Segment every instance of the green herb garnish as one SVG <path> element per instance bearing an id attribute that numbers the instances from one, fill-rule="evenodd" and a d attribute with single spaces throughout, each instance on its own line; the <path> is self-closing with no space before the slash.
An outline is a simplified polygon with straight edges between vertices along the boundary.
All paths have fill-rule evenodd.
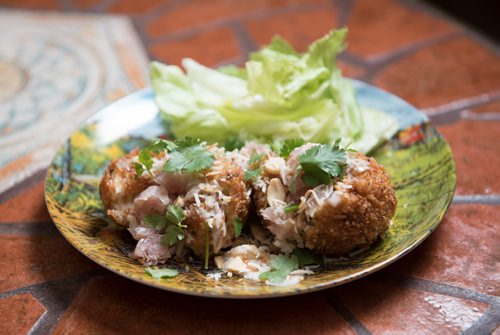
<path id="1" fill-rule="evenodd" d="M 197 144 L 193 146 L 183 147 L 179 146 L 170 153 L 170 157 L 165 166 L 164 167 L 164 171 L 169 172 L 186 172 L 191 173 L 198 172 L 211 167 L 215 159 L 213 155 L 205 147 L 200 144 Z"/>
<path id="2" fill-rule="evenodd" d="M 160 242 L 161 244 L 169 246 L 173 246 L 176 243 L 184 238 L 184 233 L 183 229 L 179 226 L 175 225 L 171 225 L 166 228 L 164 235 L 161 237 Z"/>
<path id="3" fill-rule="evenodd" d="M 170 223 L 178 226 L 181 228 L 187 228 L 187 226 L 180 224 L 184 221 L 185 217 L 184 211 L 181 207 L 173 205 L 169 205 L 171 206 L 168 206 L 167 211 L 165 215 L 166 220 Z"/>
<path id="4" fill-rule="evenodd" d="M 149 267 L 145 269 L 145 273 L 149 275 L 155 279 L 167 278 L 171 278 L 176 276 L 178 275 L 178 271 L 177 270 L 165 268 L 161 269 L 156 269 Z"/>
<path id="5" fill-rule="evenodd" d="M 284 141 L 281 147 L 279 152 L 280 156 L 284 157 L 285 158 L 289 157 L 290 153 L 296 148 L 302 146 L 306 142 L 302 139 L 289 139 Z"/>
<path id="6" fill-rule="evenodd" d="M 201 141 L 200 139 L 196 139 L 191 137 L 183 137 L 185 138 L 180 138 L 175 140 L 174 145 L 177 147 L 169 150 L 174 150 L 177 148 L 182 148 L 180 149 L 191 147 L 198 145 L 200 145 Z"/>
<path id="7" fill-rule="evenodd" d="M 142 223 L 152 228 L 159 230 L 165 229 L 165 234 L 161 237 L 160 242 L 161 244 L 169 246 L 173 246 L 176 242 L 182 240 L 184 237 L 184 229 L 188 227 L 182 224 L 185 218 L 184 212 L 182 208 L 174 205 L 169 205 L 165 214 L 164 215 L 156 214 L 147 215 L 142 219 Z"/>
<path id="8" fill-rule="evenodd" d="M 316 254 L 309 250 L 305 249 L 295 249 L 293 253 L 297 258 L 299 268 L 301 268 L 308 265 L 318 265 L 323 263 L 322 258 Z"/>
<path id="9" fill-rule="evenodd" d="M 206 223 L 205 221 L 205 253 L 204 268 L 207 269 L 208 269 L 209 256 L 209 236 L 210 228 L 207 221 Z"/>
<path id="10" fill-rule="evenodd" d="M 153 140 L 152 140 L 150 145 L 146 148 L 152 152 L 157 154 L 165 150 L 172 150 L 173 146 L 175 146 L 174 142 L 158 138 Z"/>
<path id="11" fill-rule="evenodd" d="M 299 207 L 300 206 L 295 204 L 291 204 L 289 205 L 284 208 L 284 212 L 287 213 L 292 213 L 298 211 Z"/>
<path id="12" fill-rule="evenodd" d="M 197 172 L 210 167 L 215 159 L 211 153 L 202 145 L 199 139 L 194 139 L 190 137 L 186 137 L 172 141 L 157 139 L 152 140 L 151 143 L 140 151 L 138 157 L 138 162 L 133 163 L 136 173 L 136 178 L 142 175 L 143 172 L 146 171 L 151 174 L 151 170 L 153 163 L 152 154 L 158 154 L 166 150 L 170 153 L 170 157 L 163 169 L 168 172 L 186 172 L 190 173 Z"/>
<path id="13" fill-rule="evenodd" d="M 275 256 L 271 256 L 270 262 L 271 270 L 267 272 L 260 274 L 259 278 L 262 279 L 267 280 L 272 283 L 281 283 L 286 280 L 287 276 L 294 270 L 298 269 L 299 265 L 298 261 L 297 256 L 293 255 L 277 255 Z"/>
<path id="14" fill-rule="evenodd" d="M 346 162 L 345 151 L 344 149 L 340 149 L 337 142 L 333 145 L 319 145 L 311 148 L 299 156 L 298 160 L 300 164 L 300 167 L 303 172 L 302 179 L 306 185 L 314 187 L 321 184 L 329 184 L 333 178 L 341 177 L 344 171 Z"/>
<path id="15" fill-rule="evenodd" d="M 240 139 L 236 136 L 234 136 L 227 139 L 224 144 L 226 151 L 232 151 L 236 149 L 241 149 L 244 145 L 245 143 Z"/>
<path id="16" fill-rule="evenodd" d="M 245 171 L 244 178 L 246 180 L 255 180 L 261 174 L 261 170 L 259 167 L 258 169 L 250 170 Z"/>
<path id="17" fill-rule="evenodd" d="M 242 221 L 239 217 L 235 217 L 233 221 L 234 233 L 236 238 L 238 238 L 240 236 L 242 229 L 242 225 L 243 227 Z"/>
<path id="18" fill-rule="evenodd" d="M 249 165 L 251 165 L 255 163 L 260 162 L 260 160 L 266 155 L 263 153 L 260 154 L 254 153 L 251 157 L 248 162 Z"/>
<path id="19" fill-rule="evenodd" d="M 142 220 L 142 223 L 152 228 L 156 229 L 161 230 L 165 228 L 167 222 L 166 219 L 164 215 L 156 214 L 146 215 Z"/>
<path id="20" fill-rule="evenodd" d="M 151 170 L 153 163 L 153 162 L 149 148 L 145 148 L 141 150 L 140 151 L 138 157 L 138 162 L 134 162 L 134 166 L 136 170 L 136 177 L 140 176 L 144 171 L 146 171 L 151 174 Z"/>

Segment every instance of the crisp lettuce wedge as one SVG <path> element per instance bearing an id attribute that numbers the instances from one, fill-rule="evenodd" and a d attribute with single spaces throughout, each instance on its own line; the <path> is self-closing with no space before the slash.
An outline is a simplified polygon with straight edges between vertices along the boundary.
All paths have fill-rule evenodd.
<path id="1" fill-rule="evenodd" d="M 238 136 L 243 140 L 252 139 L 271 141 L 299 138 L 309 142 L 330 143 L 341 137 L 344 144 L 350 143 L 352 147 L 366 152 L 394 133 L 395 121 L 389 116 L 368 110 L 362 111 L 357 103 L 354 90 L 349 80 L 343 78 L 335 62 L 337 56 L 345 47 L 346 28 L 332 31 L 309 46 L 308 51 L 302 54 L 295 51 L 291 45 L 280 37 L 275 37 L 269 45 L 250 55 L 250 59 L 243 68 L 227 66 L 217 70 L 206 67 L 191 59 L 182 60 L 183 71 L 180 67 L 153 62 L 151 66 L 151 77 L 157 103 L 164 118 L 170 123 L 173 134 L 180 137 L 187 136 L 196 137 L 209 142 L 224 142 L 227 138 Z"/>

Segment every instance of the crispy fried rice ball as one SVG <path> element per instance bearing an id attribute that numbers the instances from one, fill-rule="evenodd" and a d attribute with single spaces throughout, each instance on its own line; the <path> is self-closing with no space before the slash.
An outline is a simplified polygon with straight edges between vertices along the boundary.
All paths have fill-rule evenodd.
<path id="1" fill-rule="evenodd" d="M 112 161 L 107 168 L 100 183 L 100 195 L 107 213 L 117 224 L 126 226 L 134 238 L 138 241 L 133 257 L 148 265 L 163 263 L 175 254 L 181 256 L 185 253 L 185 247 L 189 248 L 200 258 L 205 256 L 206 224 L 209 228 L 210 252 L 217 253 L 223 248 L 231 246 L 234 236 L 233 220 L 237 217 L 245 224 L 250 202 L 249 192 L 245 183 L 241 159 L 236 151 L 228 152 L 214 145 L 206 148 L 216 157 L 212 167 L 198 173 L 168 173 L 163 171 L 163 167 L 170 157 L 166 151 L 153 156 L 153 166 L 151 173 L 145 172 L 136 177 L 136 172 L 133 163 L 138 161 L 139 150 L 132 150 L 128 155 Z M 169 205 L 175 205 L 184 209 L 185 238 L 172 247 L 160 243 L 164 231 L 144 225 L 143 218 L 153 214 L 165 214 Z"/>
<path id="2" fill-rule="evenodd" d="M 341 256 L 370 245 L 385 233 L 395 212 L 396 200 L 389 176 L 383 167 L 361 153 L 346 152 L 346 172 L 343 178 L 328 185 L 319 185 L 313 188 L 304 184 L 301 178 L 302 173 L 296 174 L 299 165 L 298 156 L 316 144 L 309 143 L 295 149 L 286 160 L 269 150 L 260 150 L 267 155 L 259 164 L 261 175 L 252 182 L 253 190 L 253 201 L 264 224 L 274 237 L 273 245 L 283 252 L 291 252 L 297 247 L 310 249 L 321 254 L 336 257 Z M 298 205 L 297 211 L 285 211 L 288 205 Z"/>

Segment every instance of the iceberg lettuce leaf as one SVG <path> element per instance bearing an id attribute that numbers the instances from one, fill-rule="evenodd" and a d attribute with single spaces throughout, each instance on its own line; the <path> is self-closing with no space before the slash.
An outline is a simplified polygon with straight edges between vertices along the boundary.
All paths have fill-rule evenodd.
<path id="1" fill-rule="evenodd" d="M 270 44 L 251 54 L 244 67 L 226 66 L 217 70 L 206 67 L 191 59 L 183 59 L 182 64 L 185 72 L 180 67 L 153 62 L 151 66 L 151 78 L 157 104 L 164 118 L 169 122 L 174 135 L 180 137 L 187 136 L 199 138 L 206 141 L 223 143 L 229 138 L 236 136 L 243 140 L 254 138 L 270 141 L 280 141 L 288 139 L 301 139 L 305 141 L 324 143 L 333 142 L 340 136 L 344 143 L 352 143 L 355 148 L 367 152 L 393 131 L 395 122 L 389 115 L 381 116 L 370 111 L 362 111 L 357 103 L 354 89 L 349 81 L 343 77 L 336 65 L 336 57 L 345 47 L 346 28 L 332 31 L 310 45 L 306 53 L 299 53 L 282 37 L 274 37 Z"/>

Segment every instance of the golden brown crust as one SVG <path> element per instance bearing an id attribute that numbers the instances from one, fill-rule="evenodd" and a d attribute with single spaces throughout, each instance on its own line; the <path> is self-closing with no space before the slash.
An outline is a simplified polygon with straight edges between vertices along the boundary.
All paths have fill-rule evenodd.
<path id="1" fill-rule="evenodd" d="M 203 259 L 205 252 L 206 231 L 205 220 L 196 210 L 195 206 L 192 205 L 188 214 L 183 222 L 187 227 L 186 229 L 188 237 L 186 237 L 186 243 L 189 248 L 201 259 Z M 209 250 L 212 250 L 211 246 Z"/>
<path id="2" fill-rule="evenodd" d="M 337 206 L 333 206 L 328 200 L 316 211 L 309 227 L 305 232 L 305 246 L 322 254 L 333 256 L 340 256 L 370 245 L 385 233 L 391 219 L 394 215 L 396 207 L 396 200 L 394 191 L 391 185 L 390 178 L 383 167 L 375 162 L 375 160 L 358 153 L 356 157 L 369 161 L 369 169 L 354 176 L 346 175 L 342 182 L 352 186 L 352 189 L 347 189 Z"/>
<path id="3" fill-rule="evenodd" d="M 135 178 L 135 170 L 132 164 L 132 159 L 139 154 L 139 149 L 135 149 L 126 155 L 120 158 L 112 160 L 107 167 L 100 182 L 99 191 L 101 199 L 108 215 L 117 223 L 121 225 L 128 226 L 128 222 L 123 217 L 119 215 L 113 210 L 117 204 L 132 203 L 134 198 L 152 184 L 151 179 L 143 176 Z M 117 193 L 117 186 L 121 188 Z"/>
<path id="4" fill-rule="evenodd" d="M 233 222 L 236 217 L 240 218 L 243 225 L 245 225 L 248 215 L 248 211 L 250 203 L 250 199 L 247 193 L 247 188 L 244 179 L 244 172 L 242 168 L 232 164 L 224 158 L 220 158 L 223 162 L 222 172 L 208 179 L 210 180 L 215 179 L 222 189 L 223 194 L 231 197 L 229 203 L 224 207 L 225 215 L 226 234 L 223 238 L 223 248 L 231 246 L 234 239 L 235 239 Z M 186 243 L 198 257 L 203 258 L 205 253 L 205 220 L 198 212 L 195 205 L 191 205 L 189 213 L 186 218 L 185 222 L 188 227 L 186 232 L 193 237 Z M 212 243 L 210 243 L 210 253 L 213 253 Z M 209 240 L 212 241 L 212 233 Z"/>

